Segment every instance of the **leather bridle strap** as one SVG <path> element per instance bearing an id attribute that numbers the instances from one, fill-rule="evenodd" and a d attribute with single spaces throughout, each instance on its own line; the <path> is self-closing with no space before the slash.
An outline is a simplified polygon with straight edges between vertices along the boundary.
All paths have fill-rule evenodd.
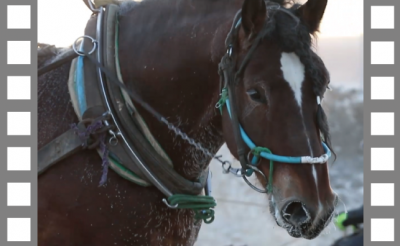
<path id="1" fill-rule="evenodd" d="M 237 54 L 233 52 L 238 44 L 237 39 L 239 29 L 237 28 L 241 19 L 241 10 L 239 10 L 235 16 L 230 30 L 225 41 L 225 44 L 227 48 L 227 52 L 222 58 L 219 66 L 220 72 L 220 76 L 223 76 L 224 82 L 224 88 L 228 88 L 228 96 L 231 102 L 231 108 L 232 124 L 235 141 L 237 145 L 237 152 L 242 168 L 242 175 L 247 168 L 246 153 L 246 146 L 240 134 L 240 126 L 237 113 L 237 102 L 235 92 L 235 75 L 234 71 L 236 67 L 236 56 Z"/>
<path id="2" fill-rule="evenodd" d="M 237 102 L 235 92 L 235 81 L 233 77 L 234 75 L 233 71 L 235 63 L 229 57 L 225 56 L 223 60 L 225 64 L 223 71 L 223 75 L 225 80 L 225 84 L 228 89 L 228 96 L 231 102 L 231 113 L 232 121 L 231 119 L 235 139 L 237 146 L 237 152 L 242 168 L 242 173 L 244 173 L 247 168 L 246 155 L 246 146 L 241 136 L 240 131 L 240 127 L 237 112 Z"/>
<path id="3" fill-rule="evenodd" d="M 246 155 L 246 143 L 243 141 L 240 130 L 239 118 L 237 113 L 238 111 L 236 92 L 235 88 L 241 78 L 242 74 L 248 63 L 252 55 L 260 42 L 263 35 L 262 33 L 259 33 L 257 37 L 256 37 L 252 46 L 246 55 L 239 68 L 235 74 L 237 55 L 236 50 L 238 43 L 238 36 L 239 28 L 241 20 L 241 10 L 236 14 L 230 31 L 227 36 L 225 44 L 226 44 L 227 52 L 222 59 L 219 68 L 223 72 L 219 74 L 222 75 L 225 83 L 224 88 L 228 88 L 228 96 L 230 103 L 230 113 L 234 136 L 236 142 L 237 148 L 237 152 L 242 168 L 242 175 L 245 174 L 249 164 Z"/>
<path id="4" fill-rule="evenodd" d="M 281 156 L 275 155 L 267 148 L 256 146 L 250 139 L 244 131 L 239 123 L 237 102 L 236 95 L 236 87 L 243 76 L 245 70 L 252 56 L 265 35 L 266 26 L 254 39 L 250 48 L 241 62 L 239 69 L 237 69 L 238 53 L 237 55 L 238 36 L 240 21 L 239 17 L 240 11 L 236 16 L 226 40 L 227 54 L 224 55 L 219 65 L 219 73 L 225 84 L 221 92 L 221 98 L 216 107 L 221 109 L 222 105 L 226 104 L 228 112 L 230 116 L 232 124 L 234 137 L 237 144 L 237 152 L 242 169 L 240 174 L 249 185 L 254 189 L 260 192 L 265 192 L 249 183 L 246 177 L 251 175 L 255 171 L 262 175 L 269 183 L 267 192 L 272 192 L 272 161 L 276 161 L 280 162 L 297 164 L 307 164 L 326 163 L 331 155 L 329 148 L 324 142 L 321 142 L 326 153 L 319 157 L 303 156 L 299 157 Z M 270 176 L 268 180 L 261 171 L 255 167 L 258 163 L 260 157 L 270 160 Z M 253 152 L 253 160 L 249 160 L 251 152 Z M 320 97 L 317 95 L 317 101 L 320 106 Z M 251 149 L 249 153 L 246 157 L 246 149 Z M 267 25 L 267 20 L 264 24 Z"/>

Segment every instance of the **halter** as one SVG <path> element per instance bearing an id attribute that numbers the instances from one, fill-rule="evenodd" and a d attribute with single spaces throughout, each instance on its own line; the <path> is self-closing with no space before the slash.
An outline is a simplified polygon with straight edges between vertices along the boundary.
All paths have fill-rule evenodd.
<path id="1" fill-rule="evenodd" d="M 274 155 L 268 148 L 258 147 L 252 142 L 239 123 L 237 113 L 235 95 L 233 90 L 246 66 L 262 37 L 262 33 L 257 36 L 253 45 L 235 74 L 235 42 L 240 24 L 240 10 L 236 15 L 231 29 L 226 40 L 227 53 L 222 57 L 219 67 L 221 98 L 216 107 L 220 108 L 226 104 L 233 125 L 234 134 L 238 148 L 239 160 L 242 165 L 241 169 L 232 168 L 230 162 L 220 158 L 223 156 L 215 156 L 200 144 L 176 127 L 144 101 L 133 91 L 128 90 L 118 77 L 111 72 L 108 67 L 112 65 L 108 64 L 109 52 L 104 52 L 104 58 L 101 51 L 104 46 L 112 50 L 112 46 L 104 45 L 104 34 L 102 29 L 106 13 L 110 13 L 109 8 L 105 12 L 102 7 L 95 10 L 89 0 L 88 3 L 93 11 L 98 13 L 96 29 L 92 32 L 96 35 L 96 40 L 87 35 L 83 37 L 91 39 L 94 47 L 90 52 L 80 51 L 75 47 L 66 56 L 39 69 L 38 74 L 43 74 L 79 56 L 87 57 L 94 66 L 92 70 L 99 78 L 98 82 L 104 102 L 103 106 L 107 108 L 107 112 L 94 120 L 104 120 L 105 127 L 100 130 L 103 131 L 109 127 L 116 128 L 118 132 L 108 131 L 112 135 L 111 139 L 120 139 L 118 146 L 123 146 L 125 153 L 131 161 L 132 172 L 140 171 L 144 177 L 168 198 L 168 202 L 164 197 L 163 202 L 170 208 L 181 208 L 192 209 L 196 212 L 196 216 L 202 219 L 207 223 L 211 223 L 214 217 L 212 208 L 216 206 L 215 200 L 211 195 L 211 176 L 208 169 L 208 176 L 202 175 L 207 173 L 203 172 L 199 180 L 195 182 L 186 180 L 166 165 L 156 165 L 160 163 L 155 159 L 145 164 L 131 143 L 136 140 L 137 146 L 143 150 L 147 157 L 157 157 L 157 151 L 154 155 L 147 153 L 146 148 L 151 149 L 148 142 L 141 137 L 140 129 L 132 128 L 140 134 L 132 134 L 138 137 L 130 139 L 125 133 L 125 129 L 118 118 L 118 113 L 114 112 L 109 94 L 111 90 L 111 83 L 127 93 L 134 101 L 140 105 L 159 121 L 167 126 L 185 141 L 207 156 L 220 162 L 225 173 L 230 173 L 243 178 L 248 185 L 255 190 L 264 193 L 272 192 L 273 161 L 289 163 L 325 163 L 331 155 L 329 148 L 322 142 L 324 149 L 326 153 L 320 157 L 314 158 L 309 156 L 301 157 L 291 157 Z M 48 144 L 38 152 L 40 166 L 38 168 L 39 174 L 60 160 L 81 148 L 82 140 L 75 134 L 76 130 L 72 129 L 58 137 Z M 254 171 L 259 173 L 269 183 L 266 189 L 261 190 L 250 183 L 247 179 Z M 261 157 L 270 160 L 270 168 L 269 179 L 256 167 Z M 60 143 L 69 145 L 63 152 L 56 151 Z M 269 11 L 280 9 L 279 5 L 268 6 Z M 197 190 L 201 191 L 204 187 L 206 196 L 197 195 Z M 85 128 L 82 120 L 77 127 Z M 97 56 L 89 55 L 97 49 Z M 246 145 L 251 151 L 246 155 Z M 99 112 L 93 110 L 92 115 L 88 119 Z M 320 99 L 318 95 L 317 100 L 320 109 Z M 113 121 L 113 125 L 109 124 L 108 120 Z M 166 172 L 160 176 L 160 171 Z M 254 155 L 250 161 L 250 154 Z M 221 87 L 224 80 L 224 88 Z M 155 174 L 153 170 L 159 170 Z M 121 92 L 116 91 L 115 95 Z M 148 168 L 151 163 L 152 168 Z"/>
<path id="2" fill-rule="evenodd" d="M 238 83 L 250 59 L 261 40 L 264 33 L 260 32 L 245 57 L 238 70 L 235 72 L 237 54 L 235 53 L 239 28 L 241 24 L 241 11 L 238 11 L 235 17 L 230 31 L 226 39 L 225 44 L 228 52 L 223 56 L 219 65 L 220 87 L 224 81 L 224 85 L 221 91 L 221 97 L 216 107 L 220 109 L 222 114 L 222 107 L 226 105 L 232 123 L 235 140 L 237 144 L 237 151 L 242 168 L 237 176 L 242 176 L 245 181 L 255 190 L 262 193 L 272 193 L 273 161 L 277 162 L 293 164 L 321 164 L 326 163 L 331 156 L 331 152 L 327 145 L 322 140 L 322 144 L 325 154 L 319 157 L 303 156 L 299 157 L 283 156 L 273 154 L 268 148 L 256 146 L 251 140 L 239 123 L 237 112 L 237 103 L 236 96 L 234 92 L 234 88 Z M 247 179 L 255 171 L 260 173 L 268 183 L 266 190 L 261 190 L 250 183 Z M 270 172 L 268 180 L 263 173 L 256 167 L 260 161 L 260 157 L 270 160 Z M 317 104 L 320 106 L 321 101 L 320 96 L 317 96 Z M 246 157 L 246 146 L 251 149 Z M 265 28 L 267 22 L 263 23 Z M 252 153 L 253 157 L 249 160 Z"/>

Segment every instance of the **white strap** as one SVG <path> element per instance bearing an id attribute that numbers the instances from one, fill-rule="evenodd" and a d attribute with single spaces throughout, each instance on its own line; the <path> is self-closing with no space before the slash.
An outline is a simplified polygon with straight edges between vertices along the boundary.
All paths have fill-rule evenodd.
<path id="1" fill-rule="evenodd" d="M 320 105 L 321 104 L 321 100 L 320 96 L 317 96 L 317 104 Z"/>

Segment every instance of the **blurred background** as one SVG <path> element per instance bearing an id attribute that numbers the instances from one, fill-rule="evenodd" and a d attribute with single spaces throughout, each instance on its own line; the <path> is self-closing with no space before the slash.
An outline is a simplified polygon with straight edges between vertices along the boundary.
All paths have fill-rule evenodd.
<path id="1" fill-rule="evenodd" d="M 363 131 L 363 0 L 328 0 L 328 4 L 315 47 L 316 51 L 324 61 L 331 75 L 331 87 L 334 91 L 327 91 L 323 103 L 330 124 L 333 146 L 338 156 L 336 162 L 330 165 L 330 176 L 332 188 L 341 197 L 336 212 L 358 208 L 363 203 L 363 153 L 362 149 Z M 343 233 L 332 223 L 315 240 L 296 239 L 289 236 L 286 231 L 276 225 L 269 213 L 266 196 L 256 192 L 247 186 L 242 179 L 222 174 L 221 168 L 218 163 L 210 163 L 213 174 L 213 195 L 218 203 L 215 220 L 212 224 L 202 226 L 196 246 L 329 246 L 338 238 L 342 237 Z M 38 41 L 62 47 L 71 45 L 77 37 L 82 35 L 86 23 L 91 13 L 86 7 L 81 0 L 56 1 L 52 0 L 38 0 Z M 219 152 L 227 159 L 233 159 L 224 145 Z M 234 162 L 235 166 L 239 167 L 240 163 Z M 297 1 L 303 3 L 307 1 Z"/>

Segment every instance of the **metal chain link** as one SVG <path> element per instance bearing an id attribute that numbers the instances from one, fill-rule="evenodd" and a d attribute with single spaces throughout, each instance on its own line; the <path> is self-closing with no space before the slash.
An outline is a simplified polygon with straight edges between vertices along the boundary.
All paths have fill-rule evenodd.
<path id="1" fill-rule="evenodd" d="M 193 139 L 189 137 L 186 133 L 183 132 L 177 127 L 164 118 L 160 120 L 167 125 L 168 129 L 172 130 L 173 132 L 198 150 L 199 150 L 207 156 L 211 158 L 216 160 L 221 163 L 223 169 L 223 173 L 226 174 L 230 173 L 238 177 L 242 177 L 241 170 L 241 168 L 233 168 L 231 162 L 230 162 L 226 160 L 222 160 L 222 155 L 214 156 L 208 149 L 204 148 L 201 144 L 197 142 Z M 228 164 L 228 166 L 225 165 Z"/>
<path id="2" fill-rule="evenodd" d="M 116 78 L 109 73 L 105 68 L 92 57 L 91 57 L 89 53 L 82 51 L 82 56 L 88 57 L 94 64 L 102 70 L 105 75 L 109 77 L 112 82 L 116 84 L 123 89 L 136 101 L 142 106 L 151 114 L 163 123 L 167 125 L 168 129 L 172 130 L 176 135 L 180 136 L 183 140 L 187 142 L 198 150 L 199 150 L 207 156 L 211 158 L 216 160 L 221 163 L 223 169 L 223 173 L 226 174 L 230 173 L 238 177 L 242 177 L 241 168 L 233 168 L 231 162 L 226 160 L 222 160 L 222 155 L 218 156 L 214 156 L 211 152 L 186 134 L 182 132 L 179 128 L 175 126 L 157 112 L 146 103 L 139 98 L 138 95 L 127 89 L 124 84 L 120 82 L 118 78 Z"/>

